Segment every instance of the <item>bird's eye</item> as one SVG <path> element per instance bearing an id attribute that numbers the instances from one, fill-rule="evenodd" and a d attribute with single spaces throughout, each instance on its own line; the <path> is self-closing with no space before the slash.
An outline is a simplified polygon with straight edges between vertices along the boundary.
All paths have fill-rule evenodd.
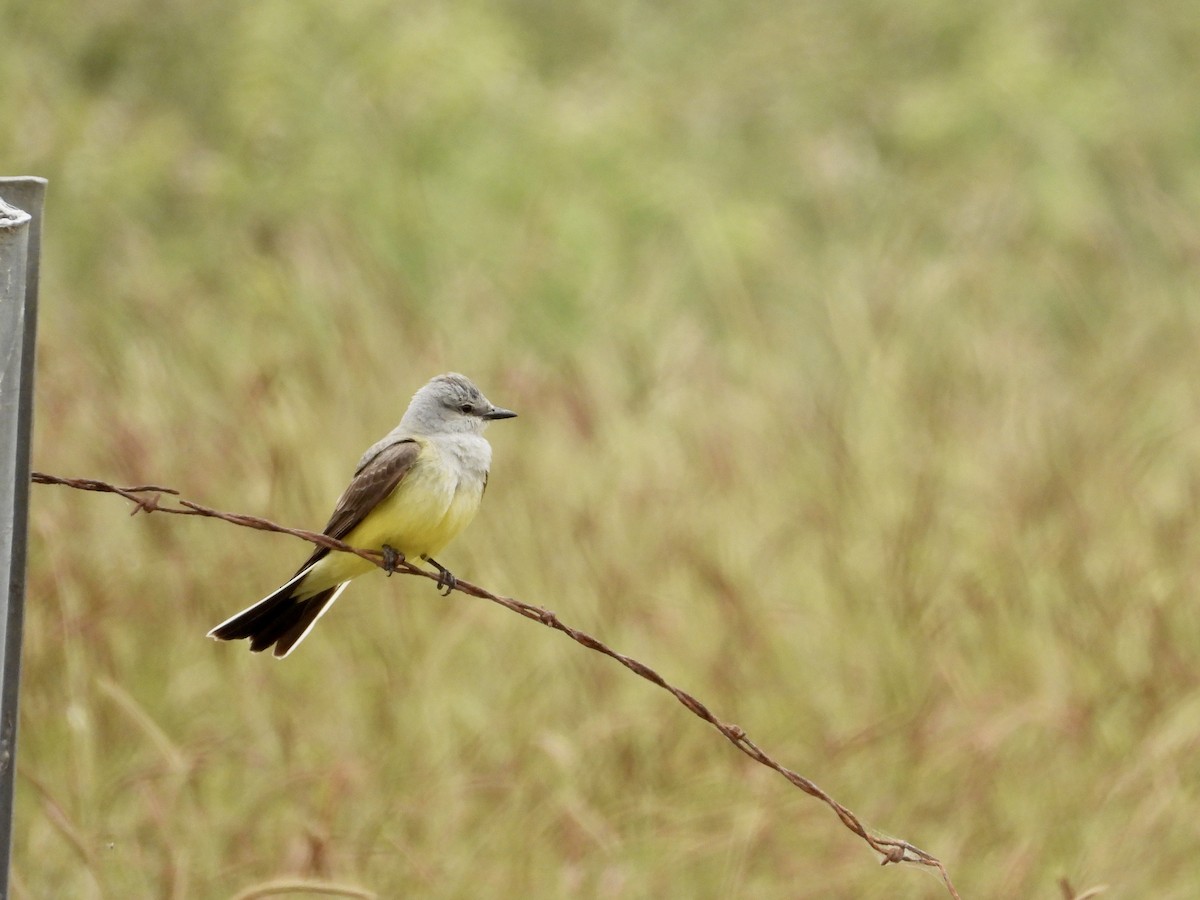
<path id="1" fill-rule="evenodd" d="M 460 412 L 464 414 L 470 414 L 472 411 L 472 405 L 464 403 L 459 408 Z"/>

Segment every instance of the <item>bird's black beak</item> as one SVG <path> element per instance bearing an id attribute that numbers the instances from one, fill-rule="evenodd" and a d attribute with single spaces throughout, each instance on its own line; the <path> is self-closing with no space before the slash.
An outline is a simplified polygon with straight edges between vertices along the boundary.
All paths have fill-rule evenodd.
<path id="1" fill-rule="evenodd" d="M 487 412 L 483 413 L 481 417 L 485 420 L 496 420 L 516 417 L 517 413 L 507 409 L 493 406 Z"/>

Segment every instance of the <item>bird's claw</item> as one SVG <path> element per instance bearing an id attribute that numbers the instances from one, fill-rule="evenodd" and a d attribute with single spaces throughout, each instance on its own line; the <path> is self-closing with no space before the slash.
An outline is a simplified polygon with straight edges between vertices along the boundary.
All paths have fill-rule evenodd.
<path id="1" fill-rule="evenodd" d="M 436 583 L 436 587 L 443 596 L 447 596 L 457 587 L 457 579 L 449 570 L 431 558 L 426 559 L 438 572 L 438 577 Z"/>
<path id="2" fill-rule="evenodd" d="M 389 578 L 397 569 L 399 564 L 405 561 L 404 554 L 400 553 L 390 546 L 385 544 L 382 548 L 383 560 L 383 568 Z"/>

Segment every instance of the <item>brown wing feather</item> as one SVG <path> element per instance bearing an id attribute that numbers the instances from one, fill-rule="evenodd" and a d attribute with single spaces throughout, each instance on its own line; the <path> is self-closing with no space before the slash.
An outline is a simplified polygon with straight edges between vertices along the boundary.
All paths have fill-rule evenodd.
<path id="1" fill-rule="evenodd" d="M 420 445 L 415 440 L 405 440 L 384 448 L 361 467 L 337 503 L 322 533 L 340 540 L 352 531 L 376 505 L 392 493 L 411 469 L 420 451 Z M 327 554 L 328 548 L 318 547 L 304 564 L 297 570 L 297 574 Z"/>

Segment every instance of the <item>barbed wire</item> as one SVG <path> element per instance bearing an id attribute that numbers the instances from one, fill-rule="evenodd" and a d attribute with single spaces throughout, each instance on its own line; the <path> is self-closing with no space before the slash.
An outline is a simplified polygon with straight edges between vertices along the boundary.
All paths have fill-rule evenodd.
<path id="1" fill-rule="evenodd" d="M 691 694 L 671 684 L 655 670 L 633 658 L 617 652 L 598 639 L 563 622 L 551 610 L 497 594 L 458 577 L 452 589 L 474 597 L 487 600 L 564 634 L 580 645 L 612 658 L 635 674 L 669 692 L 689 711 L 718 730 L 731 744 L 755 761 L 778 773 L 797 788 L 827 805 L 846 827 L 882 856 L 881 865 L 907 863 L 928 867 L 936 871 L 954 900 L 961 900 L 944 864 L 931 854 L 906 841 L 875 834 L 857 816 L 809 779 L 777 762 L 760 748 L 741 727 L 723 721 Z M 264 518 L 220 511 L 183 498 L 178 490 L 157 485 L 122 487 L 98 480 L 60 477 L 33 471 L 32 480 L 36 484 L 60 485 L 80 490 L 117 494 L 135 505 L 130 514 L 155 512 L 214 518 L 245 527 L 295 536 L 331 550 L 351 553 L 386 569 L 382 552 L 356 548 L 323 534 L 284 526 Z M 403 561 L 397 561 L 393 570 L 437 581 L 439 576 Z M 162 495 L 169 495 L 179 506 L 162 506 Z"/>

